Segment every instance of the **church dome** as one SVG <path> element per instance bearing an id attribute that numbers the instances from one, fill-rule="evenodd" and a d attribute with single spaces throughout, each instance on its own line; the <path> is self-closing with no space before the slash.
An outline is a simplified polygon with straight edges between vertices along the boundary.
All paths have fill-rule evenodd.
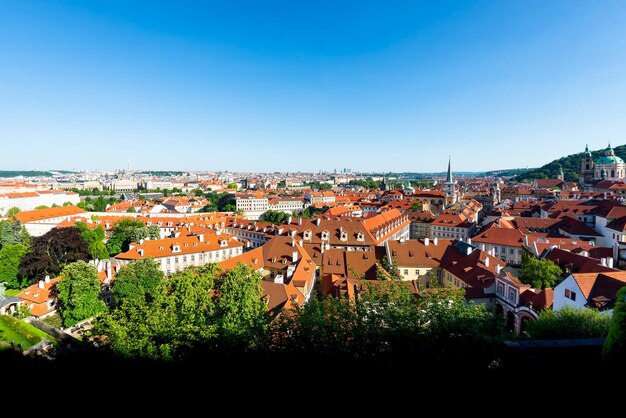
<path id="1" fill-rule="evenodd" d="M 616 156 L 613 149 L 612 148 L 609 143 L 609 145 L 605 152 L 605 155 L 599 158 L 594 164 L 601 165 L 625 164 L 624 163 L 624 162 L 621 158 Z"/>

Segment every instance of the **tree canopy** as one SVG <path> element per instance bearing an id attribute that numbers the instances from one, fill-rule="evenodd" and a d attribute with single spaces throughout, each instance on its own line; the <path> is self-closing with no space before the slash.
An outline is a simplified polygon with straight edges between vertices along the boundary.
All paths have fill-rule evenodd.
<path id="1" fill-rule="evenodd" d="M 519 273 L 519 279 L 524 283 L 529 284 L 533 287 L 539 289 L 552 288 L 561 281 L 561 276 L 562 272 L 561 268 L 550 260 L 546 259 L 540 259 L 533 257 L 529 257 L 524 260 L 523 265 Z"/>
<path id="2" fill-rule="evenodd" d="M 558 311 L 550 310 L 541 311 L 537 320 L 529 322 L 527 328 L 527 332 L 532 338 L 539 339 L 563 339 L 586 338 L 596 338 L 606 336 L 609 328 L 610 316 L 604 314 L 594 309 L 565 306 Z"/>
<path id="3" fill-rule="evenodd" d="M 153 239 L 160 239 L 160 231 L 158 225 L 152 225 L 147 227 L 140 221 L 132 219 L 122 219 L 115 224 L 113 232 L 106 245 L 108 251 L 110 256 L 114 256 L 123 252 L 128 251 L 130 242 L 139 242 L 140 240 L 148 238 Z"/>
<path id="4" fill-rule="evenodd" d="M 77 222 L 76 227 L 81 230 L 81 235 L 88 245 L 88 251 L 92 260 L 98 260 L 107 259 L 109 256 L 106 246 L 104 242 L 105 236 L 105 232 L 103 226 L 98 226 L 92 229 L 86 224 L 82 222 Z"/>
<path id="5" fill-rule="evenodd" d="M 19 220 L 15 220 L 13 221 L 6 221 L 0 222 L 0 245 L 11 244 L 21 244 L 29 247 L 31 239 L 29 234 L 25 228 Z"/>
<path id="6" fill-rule="evenodd" d="M 5 283 L 8 288 L 13 289 L 18 289 L 22 288 L 27 284 L 27 280 L 19 276 L 19 266 L 22 259 L 28 251 L 27 247 L 21 244 L 5 244 L 0 250 L 0 283 Z"/>
<path id="7" fill-rule="evenodd" d="M 65 327 L 69 327 L 85 319 L 106 311 L 106 306 L 101 297 L 101 282 L 98 276 L 97 268 L 83 261 L 77 261 L 66 266 L 59 276 L 63 279 L 56 284 L 57 295 L 60 302 L 59 311 Z"/>
<path id="8" fill-rule="evenodd" d="M 116 304 L 130 303 L 143 305 L 149 304 L 155 300 L 161 290 L 160 286 L 164 276 L 163 272 L 159 269 L 159 265 L 151 258 L 132 261 L 128 264 L 120 269 L 116 276 L 112 289 Z"/>
<path id="9" fill-rule="evenodd" d="M 55 228 L 42 236 L 33 238 L 29 253 L 22 258 L 19 269 L 19 277 L 26 278 L 33 283 L 47 275 L 55 278 L 67 264 L 80 260 L 87 262 L 90 258 L 88 245 L 82 237 L 80 229 L 73 227 L 66 228 Z"/>
<path id="10" fill-rule="evenodd" d="M 259 335 L 268 320 L 261 297 L 259 276 L 246 267 L 240 267 L 224 275 L 213 265 L 178 272 L 166 280 L 157 281 L 151 272 L 154 266 L 149 263 L 137 264 L 123 276 L 125 291 L 114 288 L 117 303 L 115 308 L 97 321 L 95 332 L 107 336 L 112 350 L 122 356 L 172 360 L 184 357 L 193 351 L 204 348 L 227 349 L 236 341 L 238 348 L 251 346 L 254 341 L 259 341 Z M 137 303 L 142 294 L 148 295 L 145 277 L 149 275 L 154 291 L 154 297 L 145 298 L 146 303 Z"/>
<path id="11" fill-rule="evenodd" d="M 285 222 L 289 217 L 290 215 L 284 212 L 280 211 L 268 210 L 262 215 L 261 219 L 267 222 L 270 222 L 276 224 L 281 224 Z"/>

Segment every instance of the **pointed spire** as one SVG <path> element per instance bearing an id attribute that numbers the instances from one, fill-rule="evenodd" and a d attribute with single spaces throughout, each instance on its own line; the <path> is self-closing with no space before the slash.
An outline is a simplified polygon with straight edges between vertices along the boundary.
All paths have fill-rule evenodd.
<path id="1" fill-rule="evenodd" d="M 589 151 L 588 147 L 588 143 L 587 145 L 586 143 L 585 152 L 588 152 Z"/>
<path id="2" fill-rule="evenodd" d="M 446 182 L 451 183 L 452 183 L 451 165 L 451 158 L 449 155 L 449 162 L 448 166 Z"/>

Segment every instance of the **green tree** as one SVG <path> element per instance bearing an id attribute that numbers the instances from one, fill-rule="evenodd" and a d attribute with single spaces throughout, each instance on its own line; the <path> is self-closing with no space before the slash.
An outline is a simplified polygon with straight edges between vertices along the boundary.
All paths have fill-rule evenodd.
<path id="1" fill-rule="evenodd" d="M 102 226 L 98 226 L 92 229 L 86 224 L 82 222 L 77 222 L 76 227 L 81 230 L 81 235 L 88 245 L 88 251 L 92 260 L 100 260 L 110 258 L 104 241 L 105 237 L 105 232 Z"/>
<path id="2" fill-rule="evenodd" d="M 289 215 L 284 212 L 280 211 L 268 210 L 262 216 L 262 220 L 276 224 L 281 224 L 285 222 L 289 216 Z"/>
<path id="3" fill-rule="evenodd" d="M 48 209 L 49 207 L 45 205 L 40 205 L 36 207 L 35 206 L 35 210 Z"/>
<path id="4" fill-rule="evenodd" d="M 68 201 L 63 203 L 63 207 L 73 206 L 73 203 Z"/>
<path id="5" fill-rule="evenodd" d="M 587 338 L 596 338 L 606 336 L 609 328 L 610 316 L 593 309 L 566 306 L 557 311 L 551 310 L 545 310 L 540 313 L 537 320 L 529 322 L 527 328 L 527 332 L 532 338 L 539 339 L 564 339 Z"/>
<path id="6" fill-rule="evenodd" d="M 257 272 L 252 272 L 250 268 L 242 264 L 238 264 L 236 268 L 225 273 L 222 279 L 223 281 L 220 288 L 220 297 L 217 304 L 220 330 L 224 338 L 234 343 L 241 343 L 248 344 L 263 334 L 268 323 L 266 305 L 262 298 L 261 275 Z"/>
<path id="7" fill-rule="evenodd" d="M 143 304 L 141 305 L 149 304 L 156 300 L 161 289 L 161 283 L 164 276 L 157 263 L 151 258 L 133 261 L 120 269 L 116 276 L 112 289 L 116 304 L 120 305 L 126 303 Z"/>
<path id="8" fill-rule="evenodd" d="M 200 345 L 207 344 L 217 336 L 217 328 L 212 291 L 215 277 L 206 268 L 175 273 L 168 281 L 161 281 L 153 301 L 146 303 L 134 303 L 137 293 L 133 291 L 129 299 L 122 299 L 122 303 L 115 307 L 111 313 L 104 315 L 96 321 L 94 332 L 101 335 L 106 335 L 111 349 L 120 356 L 131 358 L 142 358 L 171 360 L 181 358 Z"/>
<path id="9" fill-rule="evenodd" d="M 527 257 L 519 273 L 519 279 L 524 283 L 529 284 L 535 288 L 541 289 L 548 288 L 552 288 L 560 282 L 562 272 L 561 268 L 550 260 L 546 259 L 538 259 L 534 257 Z"/>
<path id="10" fill-rule="evenodd" d="M 127 213 L 135 213 L 137 212 L 135 208 L 136 207 L 130 207 L 127 211 Z"/>
<path id="11" fill-rule="evenodd" d="M 27 247 L 21 244 L 5 244 L 0 250 L 0 283 L 5 283 L 8 288 L 15 289 L 23 288 L 27 284 L 27 280 L 20 277 L 18 273 L 21 260 L 28 251 Z"/>
<path id="12" fill-rule="evenodd" d="M 94 211 L 98 212 L 102 212 L 106 211 L 107 203 L 103 196 L 99 196 L 93 201 L 93 205 Z"/>
<path id="13" fill-rule="evenodd" d="M 231 183 L 229 184 L 228 184 L 227 188 L 229 189 L 233 189 L 237 190 L 238 188 L 237 184 L 235 183 Z"/>
<path id="14" fill-rule="evenodd" d="M 16 207 L 12 207 L 6 212 L 6 216 L 7 218 L 11 218 L 13 217 L 21 211 L 20 209 Z"/>
<path id="15" fill-rule="evenodd" d="M 59 311 L 65 327 L 71 326 L 83 320 L 104 312 L 107 310 L 105 303 L 101 298 L 101 283 L 98 277 L 98 273 L 95 267 L 83 261 L 77 261 L 66 266 L 60 274 L 62 280 L 58 282 L 56 286 L 58 297 L 60 304 Z"/>
<path id="16" fill-rule="evenodd" d="M 8 221 L 0 222 L 0 245 L 13 244 L 21 244 L 29 247 L 31 239 L 29 234 L 21 222 L 17 220 L 13 221 Z"/>
<path id="17" fill-rule="evenodd" d="M 623 364 L 626 363 L 626 287 L 622 287 L 617 293 L 616 297 L 616 301 L 611 320 L 607 337 L 604 344 L 603 351 L 604 356 L 611 361 Z"/>
<path id="18" fill-rule="evenodd" d="M 422 202 L 413 202 L 411 205 L 410 209 L 413 211 L 418 211 L 422 210 L 423 206 Z"/>
<path id="19" fill-rule="evenodd" d="M 141 221 L 130 219 L 123 219 L 115 223 L 113 232 L 106 245 L 108 251 L 110 256 L 114 256 L 128 250 L 130 242 L 145 238 L 147 232 L 144 225 Z M 142 233 L 136 230 L 141 230 L 144 229 Z M 142 236 L 144 238 L 138 238 Z"/>

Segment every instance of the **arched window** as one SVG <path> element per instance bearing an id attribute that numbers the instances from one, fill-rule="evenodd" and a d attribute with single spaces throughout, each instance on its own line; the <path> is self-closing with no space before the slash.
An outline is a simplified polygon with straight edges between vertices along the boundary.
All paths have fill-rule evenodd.
<path id="1" fill-rule="evenodd" d="M 589 170 L 590 168 L 590 166 L 587 162 L 586 166 L 586 170 Z"/>
<path id="2" fill-rule="evenodd" d="M 611 170 L 611 177 L 615 177 L 615 170 Z"/>

